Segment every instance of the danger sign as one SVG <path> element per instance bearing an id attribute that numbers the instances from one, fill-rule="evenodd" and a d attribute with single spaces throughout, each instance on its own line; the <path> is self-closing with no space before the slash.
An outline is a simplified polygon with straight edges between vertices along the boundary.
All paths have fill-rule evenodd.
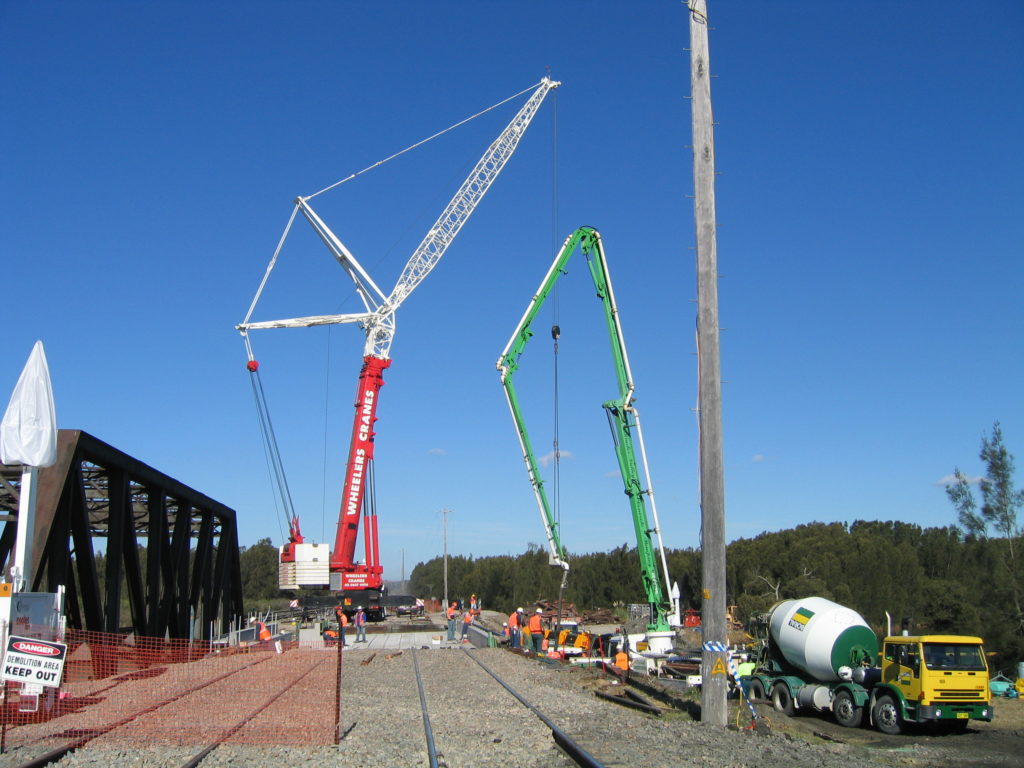
<path id="1" fill-rule="evenodd" d="M 49 687 L 58 687 L 61 682 L 67 647 L 65 644 L 17 636 L 9 636 L 2 664 L 3 668 L 1 678 L 5 680 L 26 683 L 32 683 Z"/>

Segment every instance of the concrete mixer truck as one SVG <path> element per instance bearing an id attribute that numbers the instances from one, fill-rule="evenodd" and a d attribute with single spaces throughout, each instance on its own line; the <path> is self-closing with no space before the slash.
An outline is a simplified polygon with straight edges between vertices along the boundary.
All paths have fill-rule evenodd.
<path id="1" fill-rule="evenodd" d="M 748 681 L 751 700 L 770 700 L 777 710 L 789 716 L 801 710 L 831 711 L 837 722 L 846 727 L 860 727 L 865 720 L 884 733 L 900 734 L 908 723 L 931 724 L 937 731 L 962 732 L 971 720 L 991 721 L 993 712 L 990 699 L 988 670 L 981 637 L 953 635 L 889 635 L 880 642 L 862 617 L 853 611 L 819 596 L 779 602 L 765 618 L 765 631 L 754 672 Z"/>

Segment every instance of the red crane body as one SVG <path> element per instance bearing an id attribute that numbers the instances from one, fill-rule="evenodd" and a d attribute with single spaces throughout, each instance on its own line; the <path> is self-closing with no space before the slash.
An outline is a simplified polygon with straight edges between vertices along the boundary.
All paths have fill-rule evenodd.
<path id="1" fill-rule="evenodd" d="M 380 389 L 384 385 L 383 371 L 391 364 L 391 360 L 366 355 L 359 377 L 356 394 L 355 411 L 335 542 L 330 561 L 331 573 L 341 572 L 341 589 L 382 589 L 382 568 L 379 561 L 376 512 L 373 505 L 363 505 L 372 474 L 376 415 Z M 365 512 L 366 519 L 364 528 L 365 562 L 358 564 L 353 561 L 359 527 L 360 515 Z"/>

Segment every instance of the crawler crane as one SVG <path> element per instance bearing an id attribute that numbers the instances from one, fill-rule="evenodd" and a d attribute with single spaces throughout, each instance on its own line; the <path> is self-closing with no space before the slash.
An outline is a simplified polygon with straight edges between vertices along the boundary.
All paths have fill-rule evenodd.
<path id="1" fill-rule="evenodd" d="M 546 77 L 541 80 L 524 105 L 486 151 L 411 256 L 391 292 L 385 295 L 347 248 L 310 206 L 310 197 L 298 197 L 290 219 L 262 283 L 244 321 L 236 327 L 245 339 L 251 375 L 259 375 L 248 332 L 256 329 L 305 327 L 341 323 L 355 323 L 365 331 L 365 342 L 355 401 L 355 415 L 351 433 L 337 531 L 333 549 L 328 555 L 325 545 L 306 543 L 300 531 L 298 516 L 290 512 L 288 542 L 280 548 L 279 586 L 283 589 L 328 586 L 347 605 L 360 604 L 367 607 L 370 618 L 382 618 L 383 570 L 380 561 L 373 484 L 373 469 L 376 415 L 384 370 L 391 365 L 390 349 L 395 335 L 396 311 L 435 266 L 513 154 L 547 94 L 561 84 Z M 252 313 L 297 213 L 301 213 L 352 281 L 365 309 L 361 313 L 315 316 L 250 323 Z M 365 561 L 356 563 L 354 557 L 361 513 L 364 520 Z"/>

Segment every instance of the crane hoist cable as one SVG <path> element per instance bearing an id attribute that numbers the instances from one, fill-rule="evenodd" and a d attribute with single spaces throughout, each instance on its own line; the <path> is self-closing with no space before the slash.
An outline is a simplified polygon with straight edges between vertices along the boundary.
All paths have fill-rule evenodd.
<path id="1" fill-rule="evenodd" d="M 555 322 L 551 329 L 553 357 L 553 476 L 554 518 L 556 526 L 561 529 L 560 508 L 560 422 L 559 405 L 560 401 L 558 360 L 559 352 L 559 340 L 561 333 L 557 315 L 557 287 L 556 285 L 555 314 Z M 562 613 L 563 598 L 568 576 L 568 570 L 563 570 L 563 576 L 559 588 L 555 625 L 556 639 Z"/>
<path id="2" fill-rule="evenodd" d="M 280 498 L 281 506 L 277 506 L 277 497 L 275 501 L 279 518 L 283 513 L 290 529 L 294 514 L 293 504 L 270 415 L 265 393 L 259 373 L 259 364 L 252 360 L 247 366 L 256 406 L 259 424 L 272 485 Z"/>
<path id="3" fill-rule="evenodd" d="M 553 415 L 554 469 L 553 475 L 554 505 L 554 517 L 556 526 L 561 530 L 560 437 L 560 411 L 559 369 L 560 307 L 560 285 L 556 283 L 553 293 L 553 324 L 551 330 L 553 345 L 553 393 L 554 411 Z M 559 229 L 558 220 L 558 158 L 557 93 L 553 97 L 552 120 L 552 208 L 551 212 L 552 228 L 551 233 L 552 247 L 556 249 Z M 564 596 L 569 572 L 566 568 L 560 581 L 554 629 L 557 643 L 563 610 Z"/>

